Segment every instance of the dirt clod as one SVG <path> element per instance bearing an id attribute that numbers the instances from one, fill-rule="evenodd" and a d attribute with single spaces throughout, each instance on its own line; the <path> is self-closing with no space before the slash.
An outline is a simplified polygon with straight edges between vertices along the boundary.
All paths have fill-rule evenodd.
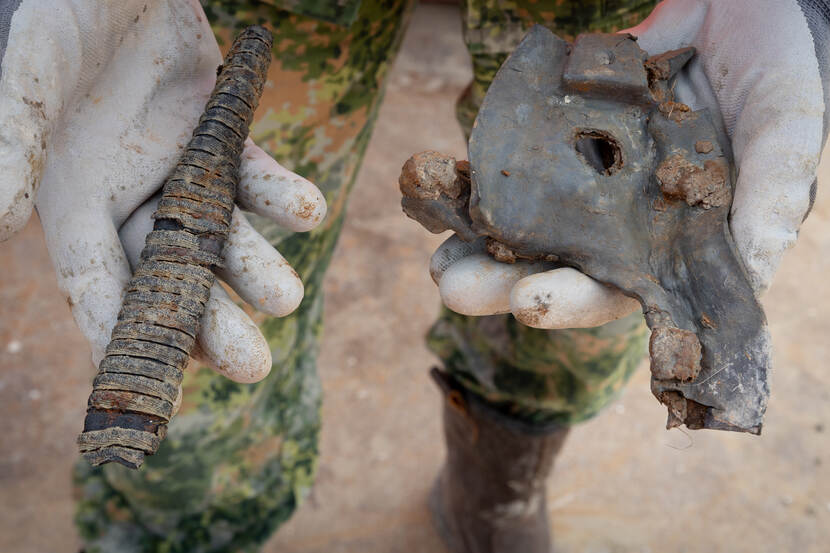
<path id="1" fill-rule="evenodd" d="M 456 161 L 453 157 L 434 151 L 424 151 L 409 158 L 404 165 L 399 180 L 400 190 L 404 196 L 417 199 L 438 199 L 443 194 L 453 199 L 458 198 L 462 192 L 462 185 L 456 170 Z"/>
<path id="2" fill-rule="evenodd" d="M 700 429 L 704 427 L 706 412 L 706 407 L 700 403 L 687 399 L 683 395 L 676 391 L 665 391 L 657 399 L 667 407 L 668 411 L 667 429 L 678 427 L 684 424 L 690 429 Z"/>
<path id="3" fill-rule="evenodd" d="M 471 179 L 470 172 L 471 174 L 471 168 L 469 160 L 460 160 L 456 162 L 456 170 L 458 177 L 465 181 L 469 183 Z"/>
<path id="4" fill-rule="evenodd" d="M 705 209 L 727 205 L 732 197 L 727 184 L 727 170 L 726 162 L 722 159 L 706 160 L 702 168 L 678 154 L 666 158 L 658 167 L 655 174 L 664 196 L 669 199 L 682 199 L 690 206 L 699 206 Z"/>
<path id="5" fill-rule="evenodd" d="M 491 238 L 488 238 L 486 244 L 488 253 L 493 256 L 496 260 L 500 262 L 512 264 L 516 262 L 517 256 L 515 252 L 504 244 Z"/>
<path id="6" fill-rule="evenodd" d="M 711 141 L 704 140 L 700 140 L 695 143 L 695 150 L 697 153 L 706 154 L 713 152 L 714 147 Z"/>

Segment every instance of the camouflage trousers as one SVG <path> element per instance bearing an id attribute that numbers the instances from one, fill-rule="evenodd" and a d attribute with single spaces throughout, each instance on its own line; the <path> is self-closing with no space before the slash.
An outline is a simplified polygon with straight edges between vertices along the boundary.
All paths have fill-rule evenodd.
<path id="1" fill-rule="evenodd" d="M 254 552 L 296 509 L 312 485 L 317 461 L 321 395 L 315 362 L 322 324 L 322 281 L 342 226 L 346 201 L 365 151 L 381 101 L 385 78 L 400 42 L 411 0 L 202 0 L 221 43 L 226 45 L 236 31 L 251 23 L 267 23 L 275 36 L 272 69 L 250 136 L 283 165 L 315 182 L 325 195 L 329 208 L 325 223 L 310 233 L 294 234 L 252 215 L 252 222 L 302 276 L 306 295 L 297 312 L 285 318 L 266 318 L 249 309 L 269 343 L 274 363 L 269 377 L 255 385 L 236 384 L 206 369 L 189 370 L 184 381 L 182 406 L 160 450 L 137 472 L 113 464 L 98 469 L 79 464 L 74 475 L 78 500 L 76 521 L 88 552 Z M 524 327 L 508 316 L 469 318 L 445 312 L 430 333 L 430 346 L 461 383 L 507 412 L 528 420 L 576 422 L 597 413 L 626 380 L 644 352 L 645 333 L 639 316 L 594 329 L 545 332 Z M 532 22 L 543 22 L 566 38 L 583 29 L 608 29 L 638 21 L 653 3 L 629 0 L 568 0 L 512 1 L 468 0 L 464 7 L 464 35 L 473 57 L 476 79 L 458 104 L 461 124 L 469 124 L 496 69 Z"/>

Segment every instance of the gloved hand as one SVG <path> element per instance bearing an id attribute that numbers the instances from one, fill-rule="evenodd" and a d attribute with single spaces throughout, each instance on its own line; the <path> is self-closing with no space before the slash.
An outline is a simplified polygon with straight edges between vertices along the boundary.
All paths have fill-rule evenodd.
<path id="1" fill-rule="evenodd" d="M 0 40 L 6 48 L 0 54 L 0 241 L 22 228 L 36 205 L 61 291 L 65 293 L 75 320 L 91 344 L 94 364 L 101 361 L 121 304 L 122 293 L 152 225 L 150 217 L 159 199 L 158 191 L 185 146 L 213 87 L 221 54 L 198 0 L 126 0 L 102 3 L 90 0 L 21 0 L 0 9 Z M 245 218 L 240 209 L 235 209 L 225 252 L 226 267 L 217 274 L 249 304 L 270 315 L 285 316 L 296 308 L 303 296 L 303 285 L 295 272 Z M 272 219 L 292 231 L 308 231 L 325 216 L 325 200 L 315 185 L 284 169 L 249 140 L 243 153 L 237 206 Z M 268 374 L 271 366 L 270 349 L 258 328 L 216 283 L 202 319 L 197 345 L 203 359 L 229 378 L 241 382 L 256 382 Z"/>
<path id="2" fill-rule="evenodd" d="M 815 0 L 666 0 L 640 25 L 627 31 L 638 37 L 639 46 L 652 55 L 687 46 L 695 46 L 698 55 L 679 76 L 675 88 L 676 99 L 694 110 L 708 108 L 717 120 L 718 114 L 732 145 L 738 176 L 729 225 L 755 292 L 759 295 L 768 287 L 786 249 L 792 246 L 814 198 L 816 171 L 824 137 L 825 103 L 823 81 L 827 74 L 830 14 Z M 441 245 L 432 258 L 431 272 L 446 306 L 465 315 L 483 315 L 512 312 L 520 322 L 541 328 L 568 328 L 598 326 L 639 309 L 639 303 L 569 267 L 546 271 L 544 265 L 519 262 L 511 265 L 496 262 L 485 252 L 482 240 L 469 245 L 454 236 Z"/>

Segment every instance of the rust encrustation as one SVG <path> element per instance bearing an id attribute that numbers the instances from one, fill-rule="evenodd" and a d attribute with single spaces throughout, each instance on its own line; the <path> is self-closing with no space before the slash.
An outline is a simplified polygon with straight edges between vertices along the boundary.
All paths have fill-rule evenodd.
<path id="1" fill-rule="evenodd" d="M 708 140 L 700 140 L 695 142 L 695 151 L 700 154 L 709 154 L 714 150 L 714 146 L 712 142 Z"/>
<path id="2" fill-rule="evenodd" d="M 705 428 L 707 410 L 705 406 L 697 402 L 686 398 L 677 391 L 665 391 L 659 395 L 658 400 L 667 407 L 668 413 L 666 428 L 669 429 L 678 427 L 684 424 L 690 429 L 698 429 Z"/>
<path id="3" fill-rule="evenodd" d="M 702 350 L 700 342 L 694 332 L 672 327 L 657 327 L 652 330 L 649 345 L 649 350 L 651 361 L 651 371 L 654 378 L 660 380 L 679 380 L 685 382 L 693 381 L 699 375 Z"/>
<path id="4" fill-rule="evenodd" d="M 666 118 L 679 123 L 689 119 L 696 119 L 698 116 L 697 112 L 692 111 L 690 107 L 686 104 L 669 100 L 658 105 L 658 109 Z"/>

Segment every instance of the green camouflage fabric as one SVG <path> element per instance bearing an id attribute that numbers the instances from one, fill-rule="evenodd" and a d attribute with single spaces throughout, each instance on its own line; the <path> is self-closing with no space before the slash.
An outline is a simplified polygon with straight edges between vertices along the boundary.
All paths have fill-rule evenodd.
<path id="1" fill-rule="evenodd" d="M 613 400 L 644 356 L 648 333 L 640 313 L 598 328 L 544 331 L 520 325 L 512 316 L 466 317 L 445 310 L 428 335 L 429 346 L 442 360 L 446 369 L 457 381 L 507 414 L 531 423 L 571 425 L 592 417 Z M 467 136 L 486 92 L 498 69 L 533 24 L 543 24 L 565 40 L 573 40 L 578 33 L 590 31 L 611 32 L 636 25 L 654 8 L 655 0 L 468 0 L 462 8 L 464 38 L 473 60 L 473 81 L 456 104 L 458 118 Z"/>
<path id="2" fill-rule="evenodd" d="M 509 315 L 478 317 L 463 316 L 444 309 L 440 318 L 431 329 L 428 342 L 430 347 L 443 361 L 446 369 L 457 382 L 484 399 L 501 412 L 524 422 L 544 426 L 552 424 L 571 425 L 593 417 L 616 397 L 643 358 L 648 334 L 641 314 L 637 313 L 596 328 L 546 331 L 524 326 Z"/>
<path id="3" fill-rule="evenodd" d="M 201 0 L 206 13 L 213 25 L 231 23 L 231 27 L 244 20 L 247 24 L 270 24 L 269 16 L 274 11 L 258 9 L 265 6 L 273 7 L 311 18 L 346 26 L 352 25 L 357 17 L 362 0 L 211 0 Z M 236 17 L 236 13 L 245 12 L 246 17 L 242 18 Z M 225 16 L 220 20 L 217 16 Z"/>
<path id="4" fill-rule="evenodd" d="M 275 34 L 273 60 L 269 76 L 275 86 L 266 88 L 250 135 L 283 165 L 307 177 L 323 191 L 329 208 L 326 220 L 311 233 L 290 233 L 263 219 L 251 216 L 252 221 L 304 279 L 305 297 L 297 312 L 283 319 L 254 315 L 271 347 L 273 359 L 272 373 L 258 385 L 237 384 L 207 369 L 188 370 L 183 385 L 183 404 L 156 456 L 149 457 L 139 472 L 112 464 L 97 469 L 79 463 L 74 476 L 79 502 L 75 518 L 88 553 L 131 553 L 136 552 L 183 553 L 255 551 L 294 512 L 311 487 L 316 469 L 320 423 L 321 389 L 315 366 L 322 319 L 322 280 L 342 226 L 346 200 L 364 154 L 377 113 L 389 64 L 398 48 L 410 2 L 406 0 L 364 0 L 351 26 L 340 26 L 287 11 L 258 0 L 235 1 L 205 0 L 205 9 L 225 45 L 237 30 L 252 23 L 266 23 Z"/>

